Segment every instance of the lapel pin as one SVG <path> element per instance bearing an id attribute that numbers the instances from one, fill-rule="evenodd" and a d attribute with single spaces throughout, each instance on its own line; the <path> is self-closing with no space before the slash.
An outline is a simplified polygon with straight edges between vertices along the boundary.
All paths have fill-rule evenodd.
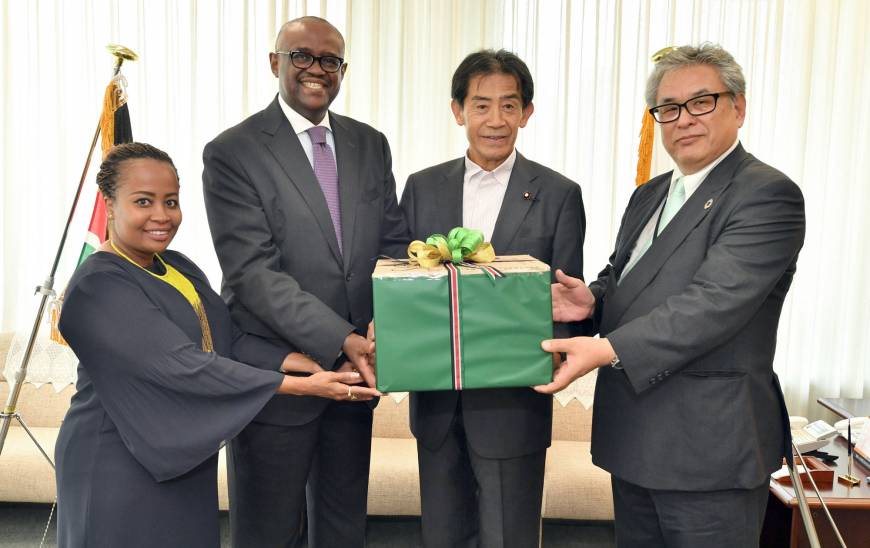
<path id="1" fill-rule="evenodd" d="M 531 200 L 531 196 L 530 192 L 527 191 L 523 193 L 523 199 L 527 201 L 530 200 Z"/>
<path id="2" fill-rule="evenodd" d="M 708 199 L 706 203 L 704 204 L 704 208 L 705 210 L 709 209 L 712 205 L 713 204 L 713 200 L 712 199 Z"/>

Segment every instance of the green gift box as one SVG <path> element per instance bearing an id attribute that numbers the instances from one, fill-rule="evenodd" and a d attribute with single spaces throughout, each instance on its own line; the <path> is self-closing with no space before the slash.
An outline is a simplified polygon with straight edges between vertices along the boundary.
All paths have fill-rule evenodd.
<path id="1" fill-rule="evenodd" d="M 498 257 L 488 265 L 504 277 L 495 277 L 479 266 L 440 265 L 428 269 L 395 260 L 379 260 L 373 274 L 374 312 L 376 331 L 377 387 L 381 392 L 449 390 L 508 387 L 525 387 L 549 383 L 552 379 L 552 357 L 540 348 L 540 341 L 553 337 L 550 267 L 528 255 Z"/>

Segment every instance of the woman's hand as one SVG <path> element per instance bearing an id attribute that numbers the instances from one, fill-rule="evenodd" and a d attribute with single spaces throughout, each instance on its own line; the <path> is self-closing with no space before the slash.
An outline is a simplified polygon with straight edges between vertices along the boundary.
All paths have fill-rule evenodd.
<path id="1" fill-rule="evenodd" d="M 303 395 L 320 397 L 342 401 L 367 401 L 382 395 L 377 389 L 357 385 L 363 380 L 359 373 L 353 372 L 342 372 L 320 371 L 308 377 L 298 377 L 288 376 L 284 378 L 278 390 L 279 394 Z"/>
<path id="2" fill-rule="evenodd" d="M 323 371 L 322 367 L 308 356 L 298 352 L 292 352 L 287 355 L 281 365 L 280 371 L 284 373 L 307 373 L 312 374 Z"/>

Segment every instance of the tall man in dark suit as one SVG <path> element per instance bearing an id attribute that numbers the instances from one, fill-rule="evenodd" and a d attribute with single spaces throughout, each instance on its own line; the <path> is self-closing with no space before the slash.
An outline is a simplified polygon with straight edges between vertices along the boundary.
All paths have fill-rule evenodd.
<path id="1" fill-rule="evenodd" d="M 406 226 L 396 200 L 389 145 L 383 135 L 369 126 L 329 111 L 347 68 L 343 36 L 328 21 L 307 16 L 284 24 L 269 59 L 279 83 L 279 95 L 268 107 L 219 135 L 205 147 L 203 181 L 209 224 L 224 276 L 223 293 L 238 327 L 312 359 L 310 369 L 357 370 L 373 386 L 373 371 L 368 357 L 374 346 L 363 336 L 372 316 L 371 274 L 378 254 L 399 255 L 407 245 Z M 372 412 L 367 404 L 283 396 L 274 398 L 229 447 L 232 543 L 238 548 L 296 546 L 307 492 L 309 547 L 364 546 Z"/>
<path id="2" fill-rule="evenodd" d="M 525 63 L 511 52 L 486 50 L 471 54 L 457 67 L 452 80 L 452 109 L 457 123 L 466 128 L 469 145 L 467 155 L 410 175 L 402 197 L 402 207 L 414 238 L 423 239 L 434 233 L 445 233 L 457 225 L 481 230 L 500 255 L 527 254 L 580 277 L 582 270 L 582 246 L 585 222 L 580 186 L 554 171 L 524 158 L 513 148 L 519 129 L 525 126 L 533 111 L 533 80 Z M 546 451 L 551 442 L 552 399 L 525 388 L 481 390 L 423 392 L 411 394 L 411 428 L 417 439 L 421 482 L 423 543 L 428 547 L 525 547 L 538 545 Z M 568 326 L 558 325 L 558 333 L 569 336 Z"/>
<path id="3" fill-rule="evenodd" d="M 538 388 L 547 394 L 599 366 L 593 417 L 592 461 L 612 474 L 618 547 L 757 547 L 768 495 L 769 474 L 780 466 L 789 438 L 783 396 L 772 367 L 779 316 L 806 232 L 802 192 L 788 177 L 745 152 L 737 138 L 746 110 L 745 79 L 733 56 L 716 45 L 678 47 L 658 63 L 648 81 L 646 100 L 660 126 L 662 140 L 677 168 L 640 186 L 629 201 L 609 264 L 588 288 L 579 280 L 557 274 L 558 283 L 553 286 L 555 319 L 574 320 L 593 315 L 601 337 L 544 342 L 544 349 L 569 354 L 552 384 Z"/>

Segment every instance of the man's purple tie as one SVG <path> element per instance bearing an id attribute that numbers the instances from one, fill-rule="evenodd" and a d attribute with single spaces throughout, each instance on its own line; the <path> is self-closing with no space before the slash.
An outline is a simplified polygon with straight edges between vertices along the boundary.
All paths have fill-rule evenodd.
<path id="1" fill-rule="evenodd" d="M 340 252 L 342 252 L 342 232 L 337 169 L 332 150 L 326 140 L 326 134 L 327 128 L 323 126 L 316 126 L 307 130 L 312 141 L 314 173 L 319 182 L 331 216 Z"/>

